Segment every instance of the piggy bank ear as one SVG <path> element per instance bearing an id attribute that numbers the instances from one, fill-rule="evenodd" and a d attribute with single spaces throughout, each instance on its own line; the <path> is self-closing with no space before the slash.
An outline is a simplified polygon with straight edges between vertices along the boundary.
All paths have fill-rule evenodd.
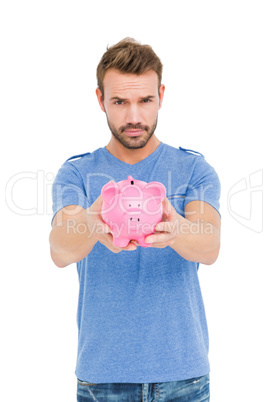
<path id="1" fill-rule="evenodd" d="M 103 199 L 106 203 L 111 204 L 113 201 L 115 196 L 121 192 L 121 191 L 116 182 L 110 181 L 105 185 L 103 186 L 101 191 L 101 195 Z"/>
<path id="2" fill-rule="evenodd" d="M 149 195 L 153 195 L 155 198 L 157 204 L 161 203 L 164 199 L 166 196 L 166 190 L 165 186 L 162 183 L 158 182 L 151 182 L 144 186 L 143 189 L 144 194 Z"/>

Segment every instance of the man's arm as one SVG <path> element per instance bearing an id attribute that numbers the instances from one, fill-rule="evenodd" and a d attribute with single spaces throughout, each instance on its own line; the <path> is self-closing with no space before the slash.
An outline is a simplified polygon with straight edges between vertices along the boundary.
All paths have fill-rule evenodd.
<path id="1" fill-rule="evenodd" d="M 152 242 L 152 246 L 161 248 L 169 246 L 184 258 L 191 261 L 198 262 L 208 265 L 213 264 L 216 260 L 218 256 L 220 247 L 220 232 L 221 220 L 217 211 L 208 203 L 200 201 L 192 201 L 187 204 L 185 208 L 185 218 L 178 214 L 166 197 L 163 203 L 163 219 L 155 228 L 155 234 L 148 236 L 145 241 Z"/>
<path id="2" fill-rule="evenodd" d="M 107 247 L 112 252 L 117 253 L 123 250 L 135 250 L 136 246 L 131 242 L 127 247 L 121 248 L 113 246 L 113 238 L 110 227 L 102 221 L 101 214 L 102 198 L 100 195 L 93 204 L 89 208 L 85 209 L 76 205 L 71 205 L 61 209 L 55 216 L 49 238 L 51 257 L 53 261 L 58 267 L 63 268 L 70 264 L 78 262 L 87 256 L 92 250 L 95 244 L 99 241 Z"/>

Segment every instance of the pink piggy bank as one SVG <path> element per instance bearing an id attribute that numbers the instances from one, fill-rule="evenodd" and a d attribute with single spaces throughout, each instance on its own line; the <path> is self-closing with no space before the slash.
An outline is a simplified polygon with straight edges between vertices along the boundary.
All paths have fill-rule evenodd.
<path id="1" fill-rule="evenodd" d="M 162 203 L 166 195 L 166 190 L 164 185 L 159 182 L 153 182 L 147 183 L 143 181 L 135 180 L 129 175 L 127 180 L 120 181 L 116 183 L 112 181 L 103 186 L 101 193 L 103 200 L 102 209 L 101 213 L 103 220 L 111 229 L 113 237 L 113 244 L 118 247 L 124 247 L 128 245 L 131 240 L 136 240 L 141 247 L 150 247 L 150 244 L 145 243 L 145 237 L 153 233 L 157 223 L 161 221 L 163 212 Z"/>

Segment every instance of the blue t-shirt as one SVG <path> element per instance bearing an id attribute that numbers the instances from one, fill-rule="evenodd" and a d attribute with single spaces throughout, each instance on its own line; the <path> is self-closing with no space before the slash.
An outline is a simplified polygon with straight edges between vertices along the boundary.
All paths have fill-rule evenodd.
<path id="1" fill-rule="evenodd" d="M 77 317 L 78 329 L 78 350 L 76 374 L 80 380 L 96 383 L 118 382 L 141 383 L 174 381 L 183 380 L 208 374 L 209 370 L 208 349 L 208 332 L 203 302 L 198 277 L 198 263 L 185 260 L 169 246 L 165 248 L 145 248 L 139 247 L 134 251 L 124 251 L 113 253 L 98 241 L 87 257 L 76 264 L 79 278 L 79 296 Z M 178 149 L 161 142 L 157 149 L 146 158 L 133 165 L 123 162 L 115 157 L 104 147 L 83 155 L 67 160 L 60 169 L 53 184 L 53 209 L 54 215 L 63 207 L 73 204 L 88 208 L 98 197 L 104 184 L 111 180 L 116 182 L 127 179 L 130 174 L 135 179 L 147 182 L 158 181 L 165 185 L 168 198 L 178 213 L 184 216 L 184 206 L 192 200 L 206 201 L 219 211 L 220 184 L 217 174 L 201 154 L 190 152 L 181 148 Z"/>

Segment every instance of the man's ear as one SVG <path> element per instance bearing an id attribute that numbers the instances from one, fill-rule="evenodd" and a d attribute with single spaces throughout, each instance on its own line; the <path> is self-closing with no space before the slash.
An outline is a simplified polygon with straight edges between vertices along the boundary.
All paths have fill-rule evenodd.
<path id="1" fill-rule="evenodd" d="M 100 106 L 103 112 L 105 112 L 104 103 L 104 101 L 102 93 L 99 87 L 98 89 L 97 87 L 96 92 L 97 98 Z"/>
<path id="2" fill-rule="evenodd" d="M 165 90 L 165 86 L 162 84 L 161 86 L 160 84 L 159 91 L 159 109 L 161 108 L 163 100 Z"/>

